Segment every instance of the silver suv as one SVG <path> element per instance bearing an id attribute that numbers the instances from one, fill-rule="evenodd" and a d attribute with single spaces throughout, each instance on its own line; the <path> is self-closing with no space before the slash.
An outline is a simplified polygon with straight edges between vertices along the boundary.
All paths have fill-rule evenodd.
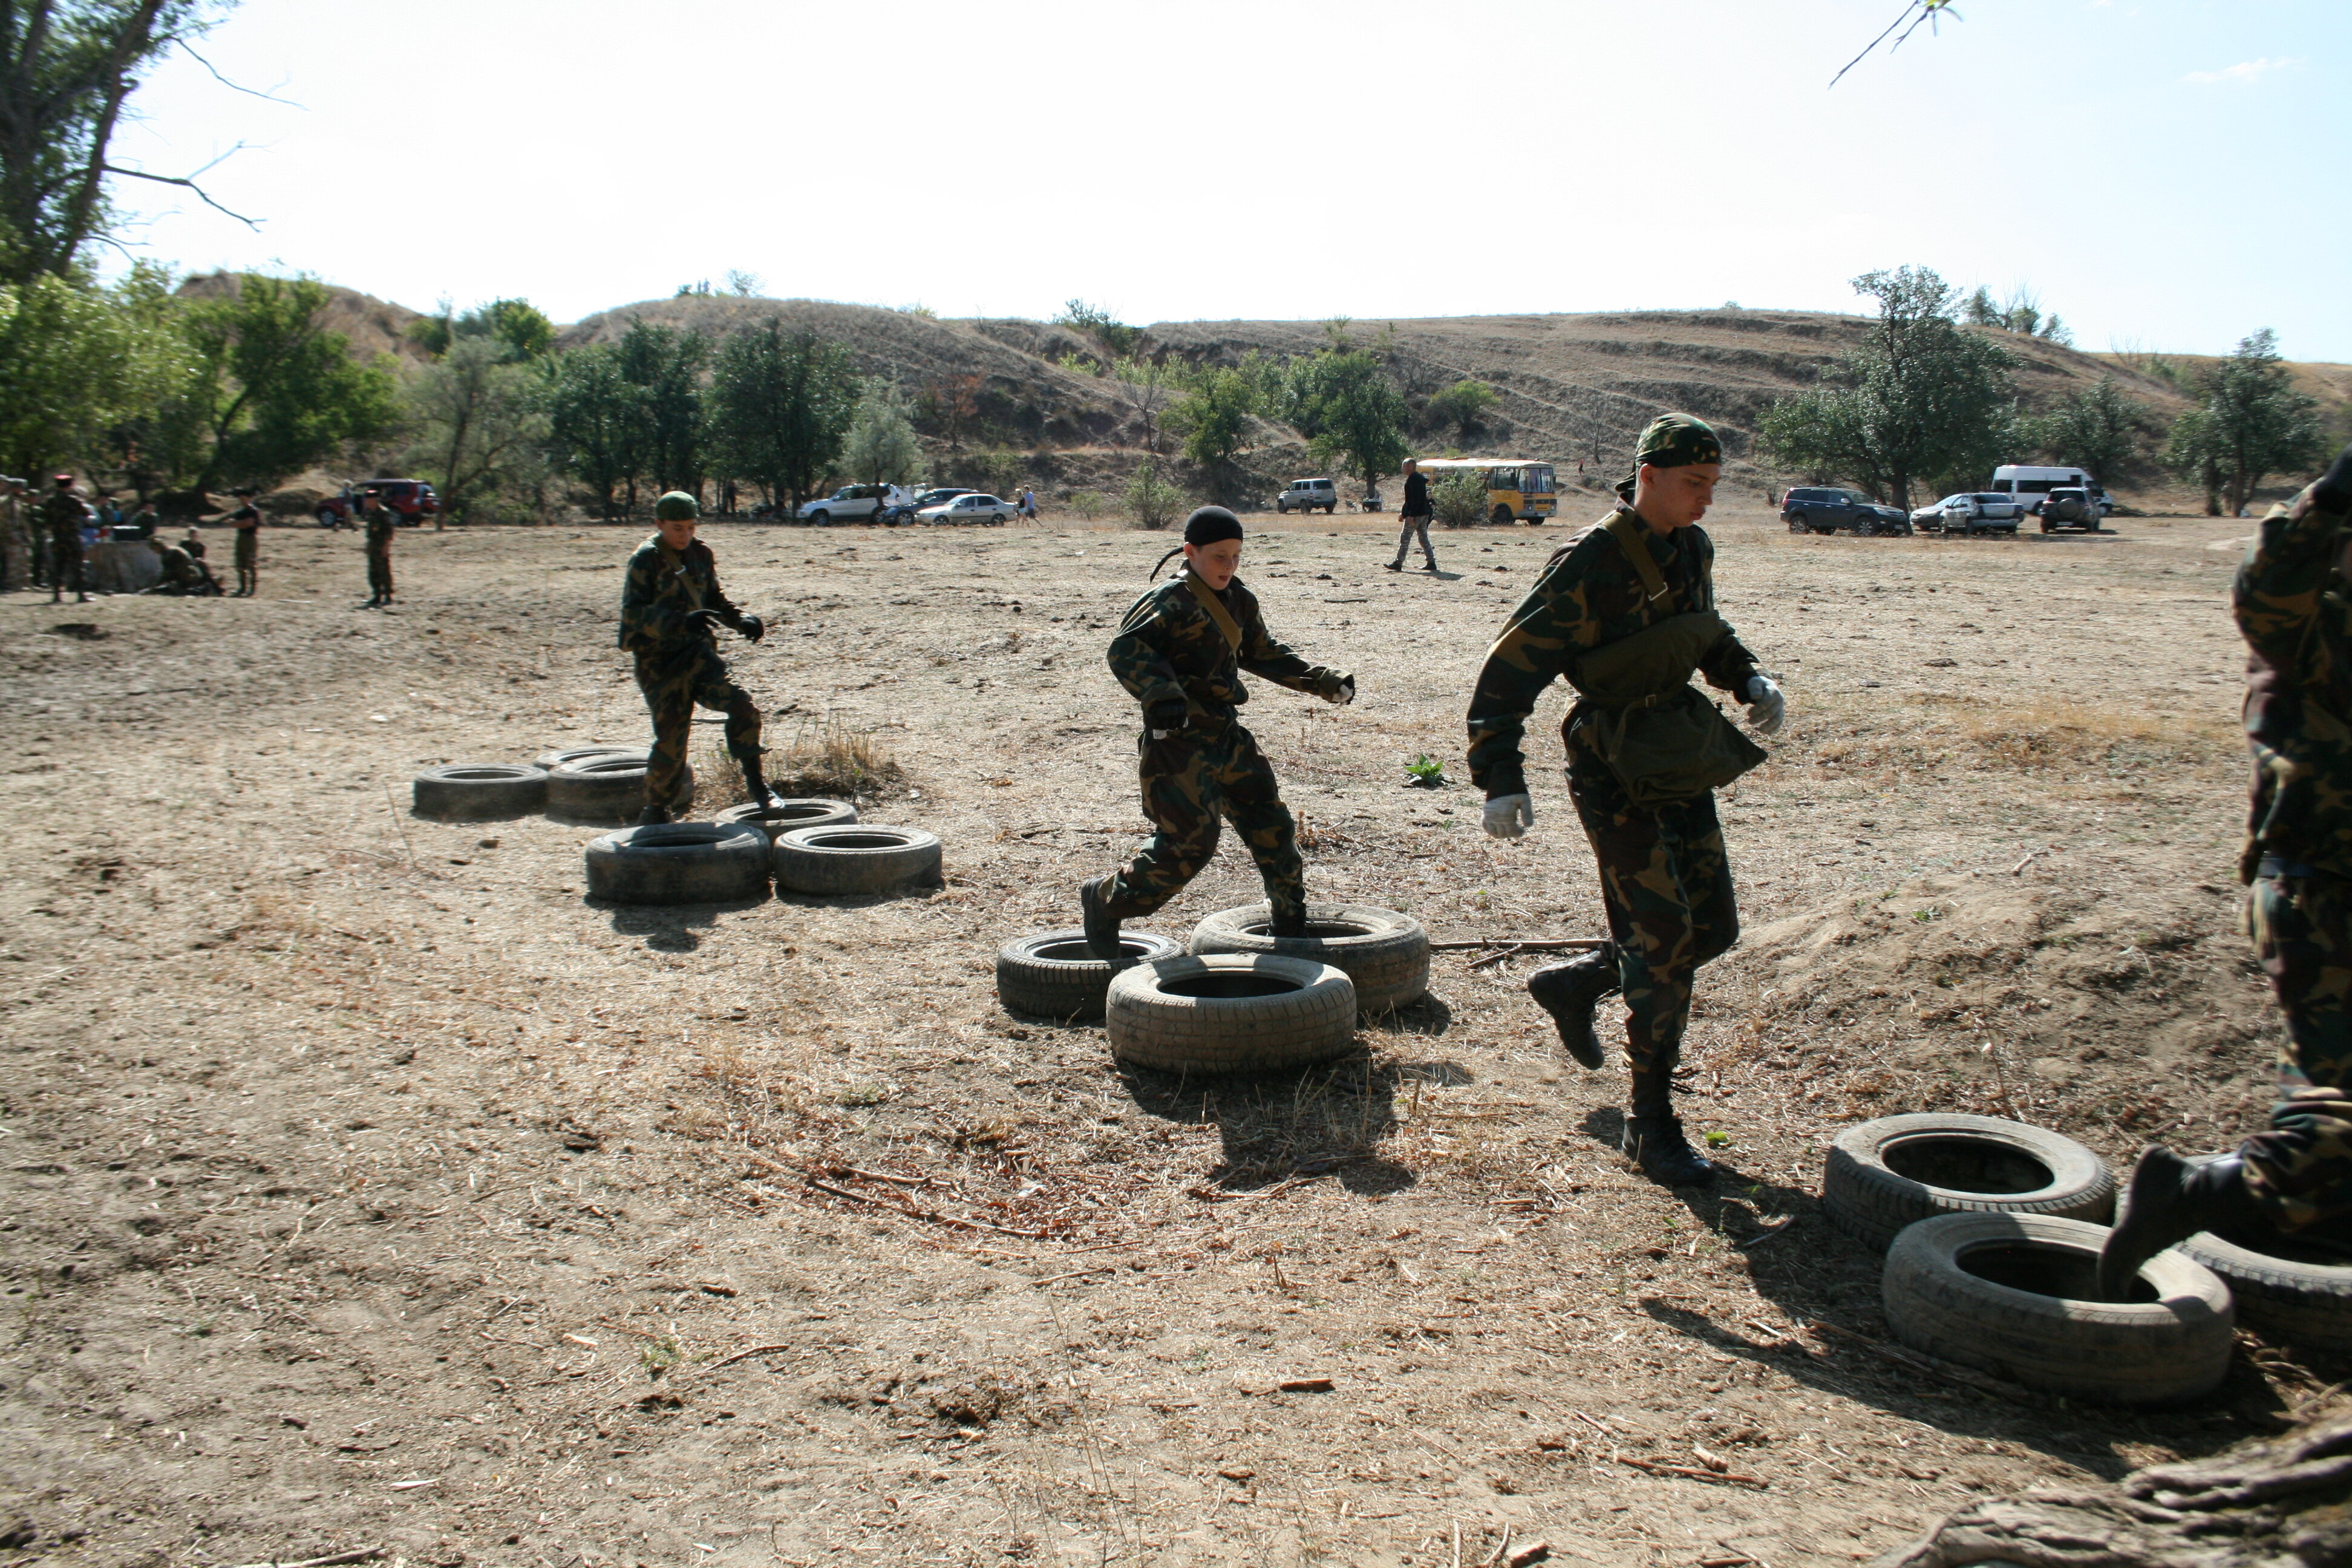
<path id="1" fill-rule="evenodd" d="M 1276 507 L 1278 513 L 1286 513 L 1291 510 L 1311 511 L 1319 508 L 1328 515 L 1335 513 L 1339 501 L 1334 480 L 1328 478 L 1294 479 L 1276 499 Z"/>

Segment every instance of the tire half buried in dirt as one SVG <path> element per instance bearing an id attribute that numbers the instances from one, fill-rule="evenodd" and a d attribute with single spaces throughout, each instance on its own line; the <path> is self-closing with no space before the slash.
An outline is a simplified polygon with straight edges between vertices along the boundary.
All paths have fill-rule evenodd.
<path id="1" fill-rule="evenodd" d="M 1337 967 L 1277 955 L 1236 953 L 1175 957 L 1124 969 L 1111 978 L 1106 999 L 1106 1027 L 1114 1058 L 1121 1062 L 1173 1073 L 1223 1073 L 1285 1070 L 1334 1058 L 1350 1050 L 1358 1007 L 1353 983 Z"/>
<path id="2" fill-rule="evenodd" d="M 722 825 L 740 824 L 760 829 L 772 842 L 778 835 L 796 828 L 830 826 L 858 822 L 858 810 L 852 803 L 823 798 L 782 798 L 774 807 L 764 807 L 750 802 L 730 807 L 718 814 L 713 820 Z"/>
<path id="3" fill-rule="evenodd" d="M 513 764 L 457 764 L 429 768 L 416 775 L 413 783 L 413 811 L 416 816 L 446 821 L 493 820 L 519 816 L 543 809 L 549 775 L 540 767 Z"/>
<path id="4" fill-rule="evenodd" d="M 647 754 L 643 748 L 619 744 L 594 744 L 586 746 L 556 749 L 543 753 L 533 759 L 532 765 L 551 773 L 558 768 L 572 763 L 596 756 L 628 755 L 643 758 Z"/>
<path id="5" fill-rule="evenodd" d="M 2209 1394 L 2225 1375 L 2234 1342 L 2231 1295 L 2220 1278 L 2176 1250 L 2160 1253 L 2140 1270 L 2127 1303 L 2094 1300 L 2098 1253 L 2109 1233 L 2105 1226 L 2041 1215 L 1974 1213 L 1940 1215 L 1906 1228 L 1889 1251 L 1882 1283 L 1884 1314 L 1897 1340 L 1918 1351 L 2036 1389 L 2111 1404 L 2163 1405 Z"/>
<path id="6" fill-rule="evenodd" d="M 1937 1215 L 1958 1213 L 2027 1213 L 2105 1224 L 2113 1215 L 2116 1181 L 2103 1161 L 2090 1149 L 2060 1134 L 2012 1121 L 1965 1114 L 1919 1113 L 1878 1119 L 1846 1128 L 1833 1140 L 1826 1157 L 1822 1201 L 1832 1224 L 1874 1248 L 1885 1250 L 1906 1226 Z"/>
<path id="7" fill-rule="evenodd" d="M 764 897 L 768 889 L 769 848 L 765 837 L 750 826 L 677 823 L 627 828 L 595 838 L 585 851 L 589 898 L 620 904 L 656 905 L 726 902 Z"/>
<path id="8" fill-rule="evenodd" d="M 1082 930 L 1065 930 L 1014 938 L 999 948 L 995 966 L 996 989 L 1001 1004 L 1010 1012 L 1044 1019 L 1076 1022 L 1100 1019 L 1104 1015 L 1107 991 L 1114 973 L 1111 965 L 1092 954 Z M 1181 955 L 1182 948 L 1172 939 L 1149 931 L 1121 931 L 1121 947 L 1130 963 L 1146 963 Z"/>
<path id="9" fill-rule="evenodd" d="M 1271 906 L 1263 902 L 1214 912 L 1199 922 L 1187 946 L 1195 956 L 1216 952 L 1261 952 L 1328 964 L 1348 973 L 1356 989 L 1359 1007 L 1364 1015 L 1375 1016 L 1415 1004 L 1427 994 L 1430 968 L 1428 935 L 1419 921 L 1401 912 L 1370 906 L 1311 904 L 1307 907 L 1307 934 L 1305 938 L 1277 938 L 1271 935 Z"/>
<path id="10" fill-rule="evenodd" d="M 916 883 L 940 882 L 942 866 L 940 840 L 923 829 L 860 824 L 800 828 L 778 834 L 773 840 L 773 868 L 779 885 L 793 891 L 823 897 L 887 891 Z"/>
<path id="11" fill-rule="evenodd" d="M 620 823 L 634 819 L 643 808 L 648 760 L 645 752 L 597 752 L 561 765 L 547 774 L 546 811 L 551 816 L 589 822 Z M 674 814 L 690 808 L 695 783 L 690 764 L 683 769 L 678 796 L 669 804 Z"/>

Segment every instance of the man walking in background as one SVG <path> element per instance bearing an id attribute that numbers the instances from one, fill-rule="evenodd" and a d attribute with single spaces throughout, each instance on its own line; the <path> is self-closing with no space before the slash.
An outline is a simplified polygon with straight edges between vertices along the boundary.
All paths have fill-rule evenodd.
<path id="1" fill-rule="evenodd" d="M 1439 571 L 1428 531 L 1433 511 L 1425 478 L 1420 473 L 1416 459 L 1407 458 L 1403 466 L 1404 497 L 1401 513 L 1402 524 L 1394 559 L 1387 569 L 1399 572 L 1416 535 L 1425 558 L 1427 571 L 1433 574 Z"/>
<path id="2" fill-rule="evenodd" d="M 78 603 L 87 603 L 83 529 L 91 515 L 89 507 L 74 491 L 72 475 L 64 473 L 55 475 L 53 491 L 41 504 L 42 532 L 47 537 L 48 575 L 53 603 L 60 602 L 64 587 L 70 582 Z"/>

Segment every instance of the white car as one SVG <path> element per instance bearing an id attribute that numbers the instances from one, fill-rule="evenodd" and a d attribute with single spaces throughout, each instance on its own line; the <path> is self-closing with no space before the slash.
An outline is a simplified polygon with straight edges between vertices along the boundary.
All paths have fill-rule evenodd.
<path id="1" fill-rule="evenodd" d="M 1295 479 L 1276 498 L 1276 511 L 1285 514 L 1295 509 L 1306 513 L 1320 508 L 1328 516 L 1335 513 L 1339 500 L 1335 483 L 1329 477 Z"/>
<path id="2" fill-rule="evenodd" d="M 960 496 L 944 504 L 922 509 L 916 514 L 919 523 L 936 524 L 1001 526 L 1018 513 L 1014 504 L 990 494 L 974 493 Z"/>
<path id="3" fill-rule="evenodd" d="M 2004 531 L 2015 535 L 2024 510 L 2013 495 L 1987 492 L 1967 492 L 1951 495 L 1912 512 L 1915 527 L 1955 534 L 1973 534 L 1982 531 Z"/>
<path id="4" fill-rule="evenodd" d="M 829 497 L 823 497 L 803 504 L 796 515 L 800 521 L 814 526 L 873 522 L 880 512 L 905 500 L 905 493 L 894 486 L 856 485 L 841 488 Z"/>

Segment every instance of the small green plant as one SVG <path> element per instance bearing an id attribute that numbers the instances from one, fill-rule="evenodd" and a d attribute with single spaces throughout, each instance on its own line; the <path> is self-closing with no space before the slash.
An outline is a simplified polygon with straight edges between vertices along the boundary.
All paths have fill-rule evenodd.
<path id="1" fill-rule="evenodd" d="M 684 1359 L 682 1350 L 675 1337 L 666 1335 L 640 1346 L 640 1362 L 649 1376 L 657 1376 L 665 1370 L 678 1363 Z"/>
<path id="2" fill-rule="evenodd" d="M 836 1095 L 837 1103 L 845 1108 L 866 1108 L 881 1104 L 889 1098 L 889 1088 L 881 1082 L 867 1081 L 848 1085 Z"/>
<path id="3" fill-rule="evenodd" d="M 1444 787 L 1449 783 L 1444 773 L 1443 763 L 1423 752 L 1406 763 L 1405 767 L 1411 786 L 1433 789 Z"/>
<path id="4" fill-rule="evenodd" d="M 1708 1131 L 1704 1133 L 1704 1140 L 1710 1148 L 1723 1148 L 1731 1142 L 1731 1136 L 1728 1132 L 1718 1131 Z"/>
<path id="5" fill-rule="evenodd" d="M 1471 526 L 1484 521 L 1488 513 L 1487 491 L 1483 473 L 1473 470 L 1446 474 L 1430 487 L 1430 498 L 1436 520 L 1445 527 L 1457 528 Z"/>
<path id="6" fill-rule="evenodd" d="M 1073 491 L 1066 500 L 1065 503 L 1072 513 L 1082 521 L 1090 523 L 1099 520 L 1108 508 L 1108 501 L 1099 492 L 1089 489 Z"/>

